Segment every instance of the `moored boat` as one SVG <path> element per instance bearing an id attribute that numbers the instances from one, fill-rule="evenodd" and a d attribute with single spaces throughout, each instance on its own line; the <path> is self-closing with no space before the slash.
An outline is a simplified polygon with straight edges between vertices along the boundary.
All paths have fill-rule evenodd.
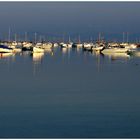
<path id="1" fill-rule="evenodd" d="M 0 46 L 0 53 L 12 53 L 13 51 L 13 49 L 8 47 L 9 46 L 1 45 Z"/>
<path id="2" fill-rule="evenodd" d="M 28 42 L 23 42 L 22 45 L 22 51 L 31 51 L 32 45 L 32 43 Z"/>
<path id="3" fill-rule="evenodd" d="M 132 49 L 136 49 L 137 48 L 137 44 L 131 43 L 121 43 L 120 46 L 125 48 Z"/>
<path id="4" fill-rule="evenodd" d="M 67 44 L 62 42 L 60 44 L 61 48 L 67 48 Z"/>
<path id="5" fill-rule="evenodd" d="M 45 50 L 37 46 L 33 46 L 32 48 L 32 52 L 35 53 L 43 53 L 44 51 Z"/>
<path id="6" fill-rule="evenodd" d="M 86 50 L 91 51 L 92 49 L 92 45 L 89 43 L 84 43 L 83 45 L 83 49 Z"/>
<path id="7" fill-rule="evenodd" d="M 106 48 L 101 51 L 103 54 L 108 53 L 126 53 L 130 50 L 126 48 L 121 48 L 115 47 L 113 48 Z"/>
<path id="8" fill-rule="evenodd" d="M 130 58 L 130 55 L 126 53 L 120 53 L 116 52 L 118 53 L 105 53 L 103 54 L 107 56 L 115 59 L 116 57 L 116 59 L 119 58 Z"/>
<path id="9" fill-rule="evenodd" d="M 105 44 L 101 43 L 96 43 L 92 48 L 93 51 L 101 52 L 105 47 Z"/>

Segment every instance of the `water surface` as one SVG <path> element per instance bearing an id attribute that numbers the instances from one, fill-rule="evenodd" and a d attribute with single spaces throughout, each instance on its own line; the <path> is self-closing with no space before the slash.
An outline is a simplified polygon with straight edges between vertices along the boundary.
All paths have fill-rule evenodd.
<path id="1" fill-rule="evenodd" d="M 0 138 L 140 138 L 140 97 L 139 86 L 140 58 L 136 57 L 122 56 L 110 56 L 100 55 L 75 49 L 65 50 L 58 48 L 52 52 L 48 52 L 44 54 L 35 54 L 31 55 L 28 51 L 24 53 L 0 57 L 0 134 Z"/>

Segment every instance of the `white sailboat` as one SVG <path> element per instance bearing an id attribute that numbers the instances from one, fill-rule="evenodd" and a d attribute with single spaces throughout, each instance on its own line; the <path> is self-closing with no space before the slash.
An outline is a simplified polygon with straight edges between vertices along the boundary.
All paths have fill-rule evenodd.
<path id="1" fill-rule="evenodd" d="M 96 43 L 92 48 L 93 51 L 100 52 L 105 48 L 105 44 L 103 43 Z"/>
<path id="2" fill-rule="evenodd" d="M 130 50 L 126 48 L 121 48 L 115 47 L 113 48 L 106 48 L 101 51 L 103 54 L 114 53 L 126 53 Z"/>
<path id="3" fill-rule="evenodd" d="M 137 47 L 137 45 L 133 43 L 121 43 L 120 46 L 130 49 L 136 49 Z"/>
<path id="4" fill-rule="evenodd" d="M 72 48 L 73 43 L 72 43 L 69 35 L 69 42 L 68 40 L 67 48 Z"/>
<path id="5" fill-rule="evenodd" d="M 67 44 L 63 42 L 60 43 L 61 48 L 67 48 Z"/>
<path id="6" fill-rule="evenodd" d="M 32 48 L 32 52 L 35 53 L 44 53 L 44 49 L 43 49 L 38 46 L 33 46 Z"/>
<path id="7" fill-rule="evenodd" d="M 52 49 L 53 45 L 52 43 L 48 42 L 49 43 L 44 43 L 43 42 L 42 47 L 44 50 L 48 50 Z"/>
<path id="8" fill-rule="evenodd" d="M 99 34 L 98 41 L 93 45 L 92 50 L 96 52 L 100 52 L 105 48 L 105 44 L 102 39 L 101 34 L 100 32 Z"/>
<path id="9" fill-rule="evenodd" d="M 8 47 L 9 46 L 1 45 L 0 46 L 0 53 L 12 53 L 13 51 L 13 49 Z"/>
<path id="10" fill-rule="evenodd" d="M 88 51 L 92 50 L 92 45 L 89 43 L 83 43 L 83 48 L 84 50 L 88 50 Z"/>
<path id="11" fill-rule="evenodd" d="M 54 43 L 53 46 L 55 48 L 59 46 L 58 43 Z"/>
<path id="12" fill-rule="evenodd" d="M 73 47 L 82 48 L 83 46 L 82 42 L 81 44 L 80 36 L 79 35 L 78 42 L 79 43 L 75 43 L 74 42 Z"/>
<path id="13" fill-rule="evenodd" d="M 32 43 L 28 42 L 23 42 L 22 45 L 22 50 L 25 51 L 29 50 L 30 52 L 32 45 Z"/>

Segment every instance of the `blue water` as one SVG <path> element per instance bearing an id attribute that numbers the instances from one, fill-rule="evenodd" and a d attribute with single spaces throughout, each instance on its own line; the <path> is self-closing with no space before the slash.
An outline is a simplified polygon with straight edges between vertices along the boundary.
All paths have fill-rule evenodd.
<path id="1" fill-rule="evenodd" d="M 58 48 L 59 49 L 54 49 L 53 53 L 45 53 L 45 55 L 39 56 L 38 59 L 27 52 L 0 58 L 0 138 L 140 138 L 140 81 L 139 75 L 140 71 L 140 58 L 136 57 L 110 57 L 74 49 L 65 52 Z"/>

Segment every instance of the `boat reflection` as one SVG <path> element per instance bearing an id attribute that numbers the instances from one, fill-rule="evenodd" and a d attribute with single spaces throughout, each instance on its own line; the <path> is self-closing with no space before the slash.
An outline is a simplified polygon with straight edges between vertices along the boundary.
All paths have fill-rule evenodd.
<path id="1" fill-rule="evenodd" d="M 31 56 L 32 57 L 33 65 L 33 75 L 35 76 L 38 72 L 41 67 L 40 68 L 40 64 L 42 64 L 42 60 L 43 60 L 44 53 L 31 53 L 30 57 Z"/>
<path id="2" fill-rule="evenodd" d="M 92 55 L 97 56 L 105 56 L 103 54 L 98 51 L 90 51 Z"/>
<path id="3" fill-rule="evenodd" d="M 52 51 L 52 49 L 50 48 L 48 48 L 43 50 L 47 53 L 53 52 Z"/>
<path id="4" fill-rule="evenodd" d="M 100 72 L 101 68 L 102 70 L 101 65 L 102 67 L 101 63 L 101 59 L 105 58 L 104 57 L 104 55 L 98 51 L 90 51 L 92 56 L 94 56 L 94 57 L 96 61 L 96 67 L 98 72 Z"/>
<path id="5" fill-rule="evenodd" d="M 123 59 L 125 59 L 126 60 L 130 58 L 130 57 L 131 56 L 126 53 L 111 53 L 113 54 L 109 53 L 105 53 L 102 55 L 107 56 L 112 60 Z"/>
<path id="6" fill-rule="evenodd" d="M 67 52 L 67 48 L 61 48 L 62 53 L 66 54 Z"/>
<path id="7" fill-rule="evenodd" d="M 136 57 L 140 57 L 140 51 L 136 51 L 132 53 L 132 56 Z"/>
<path id="8" fill-rule="evenodd" d="M 51 49 L 45 49 L 45 53 L 48 54 L 50 54 L 52 57 L 54 55 L 54 51 Z"/>
<path id="9" fill-rule="evenodd" d="M 79 52 L 83 49 L 81 48 L 76 48 L 76 51 Z"/>
<path id="10" fill-rule="evenodd" d="M 34 64 L 38 64 L 42 62 L 41 61 L 44 55 L 44 53 L 31 53 L 32 59 L 34 63 Z"/>
<path id="11" fill-rule="evenodd" d="M 22 53 L 20 53 L 20 55 L 25 57 L 30 55 L 31 52 L 29 51 L 22 51 Z"/>
<path id="12" fill-rule="evenodd" d="M 0 53 L 0 59 L 7 58 L 14 56 L 16 55 L 13 53 Z"/>

